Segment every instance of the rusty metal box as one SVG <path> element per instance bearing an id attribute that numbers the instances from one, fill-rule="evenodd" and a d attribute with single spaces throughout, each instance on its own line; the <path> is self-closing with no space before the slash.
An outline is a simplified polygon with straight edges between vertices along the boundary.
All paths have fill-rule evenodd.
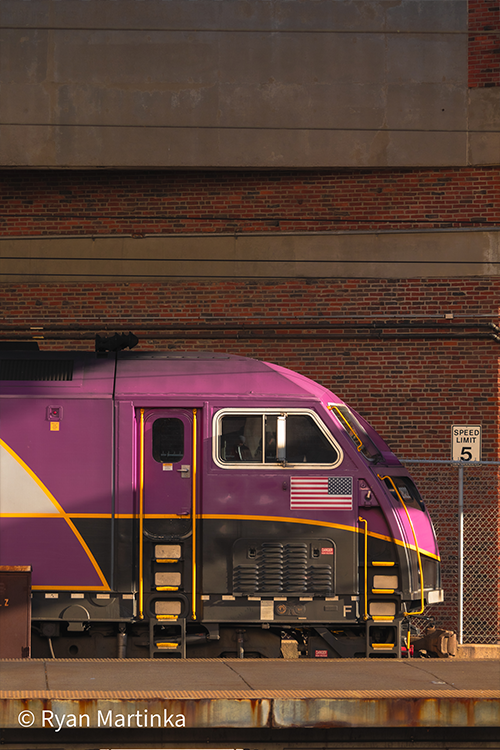
<path id="1" fill-rule="evenodd" d="M 26 658 L 30 657 L 31 633 L 31 566 L 0 566 L 0 658 Z"/>

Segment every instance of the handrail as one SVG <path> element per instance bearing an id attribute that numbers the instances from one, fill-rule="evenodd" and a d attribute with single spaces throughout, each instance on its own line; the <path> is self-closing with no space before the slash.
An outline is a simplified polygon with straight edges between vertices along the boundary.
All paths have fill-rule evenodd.
<path id="1" fill-rule="evenodd" d="M 144 408 L 140 408 L 140 439 L 139 462 L 139 619 L 144 619 L 144 572 L 143 549 L 144 504 Z"/>
<path id="2" fill-rule="evenodd" d="M 197 409 L 193 409 L 192 445 L 193 456 L 192 457 L 192 545 L 192 619 L 197 620 L 196 609 L 196 509 L 196 489 L 197 467 Z"/>
<path id="3" fill-rule="evenodd" d="M 365 527 L 364 532 L 364 611 L 363 620 L 369 620 L 368 609 L 368 524 L 367 520 L 359 516 L 358 518 L 359 522 L 363 522 Z"/>
<path id="4" fill-rule="evenodd" d="M 420 552 L 416 534 L 409 512 L 391 476 L 386 476 L 384 477 L 377 475 L 381 481 L 388 479 L 392 485 L 404 509 L 413 534 L 417 556 L 420 580 L 421 598 L 421 609 L 417 612 L 410 612 L 409 615 L 418 615 L 423 613 L 425 608 L 424 593 L 424 582 L 423 571 Z"/>
<path id="5" fill-rule="evenodd" d="M 438 460 L 419 458 L 421 459 L 398 458 L 399 462 L 404 464 L 408 463 L 417 464 L 442 465 L 446 465 L 468 467 L 473 467 L 487 465 L 496 466 L 500 466 L 500 461 L 472 461 L 445 459 Z"/>

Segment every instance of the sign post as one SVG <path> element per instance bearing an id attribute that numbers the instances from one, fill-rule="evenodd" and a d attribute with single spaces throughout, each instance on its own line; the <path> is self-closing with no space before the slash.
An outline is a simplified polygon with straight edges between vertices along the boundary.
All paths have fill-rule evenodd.
<path id="1" fill-rule="evenodd" d="M 466 462 L 481 462 L 482 429 L 481 425 L 452 425 L 452 433 L 451 456 L 453 461 Z M 459 490 L 458 505 L 459 527 L 459 614 L 458 643 L 463 644 L 463 590 L 464 556 L 463 550 L 464 544 L 464 506 L 463 501 L 464 467 L 459 465 Z"/>

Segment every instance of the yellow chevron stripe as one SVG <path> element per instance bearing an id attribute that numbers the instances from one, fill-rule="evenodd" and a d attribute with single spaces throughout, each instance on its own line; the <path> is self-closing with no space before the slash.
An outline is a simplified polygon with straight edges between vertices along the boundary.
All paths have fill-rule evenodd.
<path id="1" fill-rule="evenodd" d="M 51 514 L 43 515 L 33 514 L 33 516 L 22 514 L 18 514 L 22 517 L 63 517 L 81 545 L 98 575 L 102 583 L 102 590 L 110 590 L 110 587 L 96 560 L 85 541 L 71 519 L 70 515 L 66 513 L 62 507 L 45 485 L 23 460 L 0 438 L 0 444 L 19 464 L 29 475 L 40 488 L 58 511 L 58 514 Z M 4 514 L 8 517 L 13 517 L 12 514 Z M 96 591 L 101 587 L 94 587 Z"/>

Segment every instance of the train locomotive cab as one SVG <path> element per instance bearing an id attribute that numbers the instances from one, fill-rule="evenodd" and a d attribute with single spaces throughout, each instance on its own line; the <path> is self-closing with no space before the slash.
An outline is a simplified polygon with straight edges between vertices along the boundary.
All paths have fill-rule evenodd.
<path id="1" fill-rule="evenodd" d="M 302 657 L 399 657 L 409 615 L 442 600 L 438 549 L 431 521 L 411 477 L 376 432 L 358 415 L 327 389 L 285 368 L 247 358 L 202 352 L 126 353 L 116 354 L 0 352 L 0 566 L 32 566 L 32 657 L 279 657 L 285 640 L 294 642 Z"/>

